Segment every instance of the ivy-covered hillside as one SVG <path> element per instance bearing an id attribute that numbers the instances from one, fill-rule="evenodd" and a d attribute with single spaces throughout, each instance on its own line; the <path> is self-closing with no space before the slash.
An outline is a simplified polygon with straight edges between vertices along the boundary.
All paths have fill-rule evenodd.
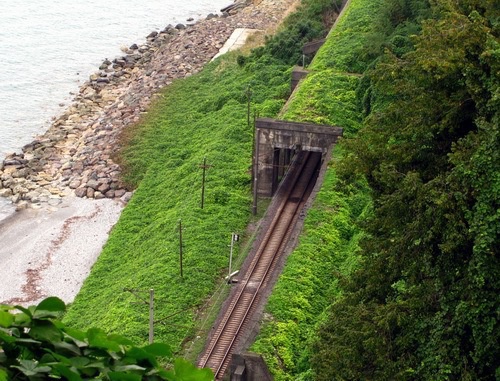
<path id="1" fill-rule="evenodd" d="M 277 380 L 494 380 L 500 378 L 500 265 L 499 260 L 500 208 L 500 148 L 498 131 L 500 103 L 499 2 L 470 0 L 448 1 L 389 0 L 375 1 L 352 0 L 347 10 L 310 66 L 313 70 L 287 106 L 283 117 L 343 125 L 347 128 L 347 137 L 336 153 L 322 190 L 307 219 L 299 247 L 291 256 L 268 306 L 262 332 L 253 349 L 265 355 Z"/>
<path id="2" fill-rule="evenodd" d="M 153 355 L 165 356 L 181 374 L 199 373 L 176 356 L 196 358 L 229 286 L 224 281 L 228 263 L 228 243 L 232 232 L 241 233 L 241 246 L 235 247 L 235 264 L 241 263 L 254 238 L 246 226 L 259 224 L 251 215 L 251 163 L 253 134 L 250 114 L 341 126 L 346 131 L 343 141 L 336 146 L 321 189 L 307 215 L 297 249 L 291 254 L 266 308 L 260 333 L 251 349 L 264 356 L 276 380 L 500 380 L 500 137 L 500 5 L 498 0 L 351 0 L 314 60 L 308 64 L 311 72 L 290 98 L 289 83 L 292 66 L 302 62 L 301 49 L 303 43 L 326 36 L 342 1 L 302 0 L 299 8 L 261 48 L 222 56 L 201 72 L 165 88 L 152 109 L 123 140 L 125 147 L 119 152 L 127 181 L 137 188 L 82 289 L 60 322 L 64 307 L 56 298 L 31 309 L 0 307 L 0 381 L 14 375 L 28 379 L 49 376 L 76 380 L 106 374 L 109 379 L 141 379 L 144 372 L 172 377 L 163 370 Z M 148 344 L 148 308 L 140 299 L 152 288 L 155 292 L 155 340 L 170 343 L 170 348 Z M 203 162 L 207 164 L 204 207 L 200 207 Z M 112 374 L 121 371 L 132 373 L 133 377 Z"/>

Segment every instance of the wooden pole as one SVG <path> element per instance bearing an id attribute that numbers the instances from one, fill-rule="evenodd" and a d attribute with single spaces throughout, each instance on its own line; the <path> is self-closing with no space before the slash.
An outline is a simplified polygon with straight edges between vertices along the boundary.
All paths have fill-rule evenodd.
<path id="1" fill-rule="evenodd" d="M 201 202 L 201 209 L 205 208 L 204 207 L 204 200 L 205 188 L 206 170 L 207 168 L 211 167 L 211 165 L 207 165 L 206 162 L 206 157 L 204 157 L 203 164 L 199 166 L 203 169 L 202 181 L 202 185 Z"/>
<path id="2" fill-rule="evenodd" d="M 183 276 L 183 263 L 182 240 L 182 223 L 180 219 L 179 221 L 179 245 L 180 263 L 180 273 L 181 279 Z"/>
<path id="3" fill-rule="evenodd" d="M 251 96 L 252 94 L 250 89 L 250 85 L 249 84 L 246 91 L 247 99 L 247 127 L 250 128 L 250 120 L 251 112 L 250 114 L 251 102 Z"/>
<path id="4" fill-rule="evenodd" d="M 154 290 L 150 288 L 149 308 L 149 344 L 153 344 L 154 328 Z"/>

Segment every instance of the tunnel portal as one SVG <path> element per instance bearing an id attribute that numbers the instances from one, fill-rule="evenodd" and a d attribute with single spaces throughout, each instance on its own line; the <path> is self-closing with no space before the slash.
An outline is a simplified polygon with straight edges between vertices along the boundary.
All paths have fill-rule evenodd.
<path id="1" fill-rule="evenodd" d="M 256 131 L 255 136 L 254 169 L 254 184 L 256 195 L 263 197 L 269 197 L 273 196 L 296 152 L 303 150 L 327 153 L 331 146 L 341 137 L 343 132 L 342 128 L 333 126 L 278 120 L 267 118 L 258 118 L 255 122 Z"/>

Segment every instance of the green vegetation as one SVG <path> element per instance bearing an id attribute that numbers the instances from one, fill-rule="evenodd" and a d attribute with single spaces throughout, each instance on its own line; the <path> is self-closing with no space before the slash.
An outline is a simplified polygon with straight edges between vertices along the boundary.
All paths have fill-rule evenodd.
<path id="1" fill-rule="evenodd" d="M 500 377 L 499 315 L 500 267 L 498 262 L 500 226 L 499 87 L 499 10 L 495 0 L 353 0 L 309 68 L 313 71 L 301 84 L 285 108 L 291 66 L 299 60 L 301 45 L 309 39 L 323 36 L 336 5 L 324 0 L 308 0 L 287 22 L 285 28 L 248 56 L 231 54 L 207 66 L 204 72 L 170 86 L 128 140 L 122 155 L 128 182 L 138 187 L 83 288 L 64 319 L 72 327 L 88 327 L 89 323 L 145 343 L 147 332 L 147 308 L 125 289 L 155 290 L 157 297 L 157 338 L 170 343 L 177 354 L 200 332 L 200 321 L 207 312 L 207 299 L 222 283 L 227 265 L 227 246 L 232 231 L 243 232 L 249 220 L 252 132 L 247 123 L 247 96 L 250 89 L 252 108 L 264 116 L 342 126 L 347 139 L 336 150 L 312 209 L 308 213 L 299 245 L 290 257 L 267 307 L 265 322 L 253 349 L 263 354 L 277 380 L 491 380 Z M 205 156 L 208 164 L 205 209 L 200 209 L 201 165 Z M 184 278 L 179 277 L 178 220 L 183 222 Z"/>
<path id="2" fill-rule="evenodd" d="M 499 319 L 500 268 L 498 260 L 500 166 L 498 128 L 499 50 L 498 7 L 491 1 L 434 2 L 431 9 L 422 1 L 400 1 L 366 2 L 354 0 L 310 66 L 315 72 L 303 82 L 283 114 L 287 118 L 342 125 L 346 122 L 348 137 L 327 175 L 327 179 L 307 219 L 299 247 L 292 253 L 268 305 L 266 321 L 253 349 L 263 354 L 277 380 L 357 380 L 361 379 L 456 380 L 492 380 L 500 376 Z M 332 85 L 346 75 L 343 71 L 360 74 L 355 98 L 352 86 Z M 334 224 L 322 199 L 331 196 L 327 205 L 343 205 Z M 349 228 L 338 242 L 330 240 L 347 222 Z M 366 205 L 363 214 L 349 213 L 351 205 Z M 345 102 L 347 113 L 338 115 L 339 98 Z M 354 194 L 364 203 L 349 202 Z M 370 191 L 362 186 L 364 177 L 368 182 Z M 373 196 L 373 211 L 367 197 Z M 365 127 L 357 133 L 363 118 Z"/>
<path id="3" fill-rule="evenodd" d="M 51 297 L 44 300 L 37 305 L 26 308 L 15 306 L 0 305 L 0 381 L 15 380 L 31 380 L 62 379 L 72 381 L 79 381 L 92 379 L 128 381 L 155 380 L 186 381 L 209 381 L 213 379 L 213 374 L 210 369 L 198 369 L 184 360 L 173 358 L 171 349 L 167 345 L 156 343 L 137 348 L 131 341 L 117 335 L 107 335 L 100 329 L 90 329 L 84 332 L 69 328 L 56 319 L 65 311 L 65 304 L 58 298 Z M 163 369 L 158 360 L 171 363 L 170 370 Z"/>
<path id="4" fill-rule="evenodd" d="M 247 121 L 247 96 L 250 89 L 252 106 L 261 116 L 276 117 L 289 94 L 290 63 L 282 59 L 283 52 L 275 47 L 299 46 L 310 37 L 327 33 L 314 18 L 321 21 L 321 15 L 334 5 L 329 1 L 305 1 L 280 34 L 268 39 L 267 45 L 247 57 L 229 54 L 208 65 L 201 73 L 177 82 L 167 88 L 141 123 L 127 138 L 121 157 L 128 182 L 137 187 L 134 196 L 123 212 L 96 264 L 64 319 L 67 325 L 82 329 L 90 325 L 104 328 L 109 333 L 119 333 L 139 343 L 147 342 L 148 310 L 128 289 L 135 290 L 144 297 L 150 288 L 155 289 L 155 317 L 160 321 L 155 327 L 155 339 L 171 344 L 175 353 L 183 351 L 198 334 L 203 340 L 211 323 L 204 321 L 212 300 L 210 296 L 218 289 L 228 288 L 223 281 L 227 269 L 231 232 L 244 233 L 251 216 L 250 178 L 253 132 Z M 202 162 L 207 161 L 205 206 L 201 210 Z M 182 220 L 183 254 L 183 277 L 180 276 L 179 255 L 179 220 Z M 295 32 L 299 33 L 296 39 L 290 38 Z"/>
<path id="5" fill-rule="evenodd" d="M 348 277 L 356 266 L 357 258 L 358 242 L 363 233 L 355 223 L 364 219 L 369 209 L 370 201 L 367 186 L 361 182 L 347 185 L 339 180 L 334 170 L 330 168 L 327 172 L 322 188 L 315 200 L 314 206 L 308 213 L 299 245 L 289 257 L 285 268 L 277 283 L 266 309 L 267 316 L 257 340 L 251 349 L 263 355 L 276 380 L 310 379 L 311 373 L 310 367 L 311 341 L 314 336 L 314 330 L 330 301 L 332 296 L 339 293 L 338 279 Z"/>
<path id="6" fill-rule="evenodd" d="M 318 380 L 344 379 L 405 380 L 493 380 L 500 375 L 499 297 L 500 281 L 499 249 L 500 215 L 498 207 L 500 199 L 499 82 L 500 65 L 499 54 L 498 4 L 491 1 L 438 1 L 433 3 L 431 18 L 423 22 L 421 35 L 413 39 L 415 50 L 401 56 L 389 51 L 380 59 L 376 67 L 368 73 L 371 94 L 365 128 L 346 145 L 348 153 L 343 165 L 345 176 L 364 175 L 373 191 L 374 211 L 364 226 L 365 238 L 361 241 L 360 266 L 343 288 L 343 296 L 334 302 L 313 346 L 313 367 Z"/>
<path id="7" fill-rule="evenodd" d="M 305 221 L 299 244 L 290 256 L 266 308 L 267 318 L 252 349 L 263 355 L 276 380 L 309 380 L 314 378 L 310 363 L 317 324 L 325 319 L 325 312 L 332 300 L 341 295 L 340 279 L 347 279 L 357 265 L 360 238 L 365 234 L 359 226 L 371 209 L 370 189 L 362 178 L 352 181 L 340 180 L 337 174 L 337 161 L 346 154 L 337 146 L 322 187 Z M 375 13 L 382 14 L 382 1 L 376 2 L 369 0 L 353 0 L 348 11 L 330 33 L 327 40 L 309 67 L 312 71 L 296 90 L 281 115 L 285 119 L 341 126 L 346 136 L 353 136 L 362 126 L 362 114 L 357 95 L 361 74 L 346 73 L 341 70 L 355 71 L 337 62 L 355 61 L 357 53 L 352 50 L 353 45 L 362 47 L 368 43 L 370 35 L 366 33 L 354 33 L 353 25 L 364 24 L 363 30 L 372 27 L 368 21 Z M 334 67 L 324 67 L 333 53 L 338 61 L 328 63 Z M 342 44 L 346 41 L 351 42 L 345 48 Z"/>
<path id="8" fill-rule="evenodd" d="M 138 188 L 114 229 L 99 259 L 65 318 L 69 325 L 81 328 L 91 324 L 129 337 L 137 342 L 144 342 L 147 338 L 147 306 L 136 304 L 136 297 L 123 289 L 155 290 L 157 320 L 178 313 L 156 326 L 155 333 L 159 340 L 171 343 L 175 351 L 179 351 L 183 340 L 194 333 L 193 320 L 206 299 L 222 281 L 228 265 L 228 245 L 232 231 L 244 232 L 250 217 L 251 204 L 250 191 L 250 175 L 252 140 L 252 129 L 247 124 L 247 86 L 251 84 L 252 102 L 256 107 L 262 105 L 269 106 L 269 98 L 278 102 L 286 95 L 288 83 L 287 66 L 269 65 L 258 76 L 237 66 L 234 55 L 209 65 L 201 74 L 174 83 L 163 95 L 135 133 L 123 154 L 130 182 L 139 183 Z M 209 167 L 206 172 L 205 208 L 201 209 L 202 165 L 205 157 Z M 182 224 L 183 254 L 183 277 L 180 277 L 179 220 Z"/>
<path id="9" fill-rule="evenodd" d="M 283 111 L 282 118 L 288 120 L 308 122 L 319 124 L 339 126 L 343 128 L 346 136 L 354 134 L 361 126 L 362 118 L 357 103 L 356 90 L 358 86 L 359 78 L 356 76 L 339 73 L 332 70 L 324 70 L 317 72 L 312 72 L 304 79 Z"/>
<path id="10" fill-rule="evenodd" d="M 363 73 L 367 66 L 373 59 L 366 53 L 372 49 L 371 44 L 377 26 L 373 20 L 383 13 L 383 8 L 385 5 L 385 0 L 364 1 L 353 0 L 337 23 L 336 27 L 331 31 L 326 42 L 310 67 L 313 70 L 335 69 L 336 71 L 348 73 Z"/>

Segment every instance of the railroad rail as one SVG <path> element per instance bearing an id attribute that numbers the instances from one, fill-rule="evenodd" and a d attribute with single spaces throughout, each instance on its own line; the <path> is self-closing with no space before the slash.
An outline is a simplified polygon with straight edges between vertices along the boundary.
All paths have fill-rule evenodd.
<path id="1" fill-rule="evenodd" d="M 246 274 L 237 286 L 238 290 L 234 294 L 204 353 L 199 360 L 198 367 L 210 367 L 214 372 L 216 380 L 221 380 L 229 364 L 231 355 L 243 331 L 252 319 L 261 296 L 261 291 L 267 284 L 281 254 L 283 253 L 299 215 L 305 202 L 311 193 L 321 161 L 321 153 L 303 151 L 298 154 L 289 173 L 276 197 L 279 197 L 278 205 L 269 227 L 259 245 Z"/>

